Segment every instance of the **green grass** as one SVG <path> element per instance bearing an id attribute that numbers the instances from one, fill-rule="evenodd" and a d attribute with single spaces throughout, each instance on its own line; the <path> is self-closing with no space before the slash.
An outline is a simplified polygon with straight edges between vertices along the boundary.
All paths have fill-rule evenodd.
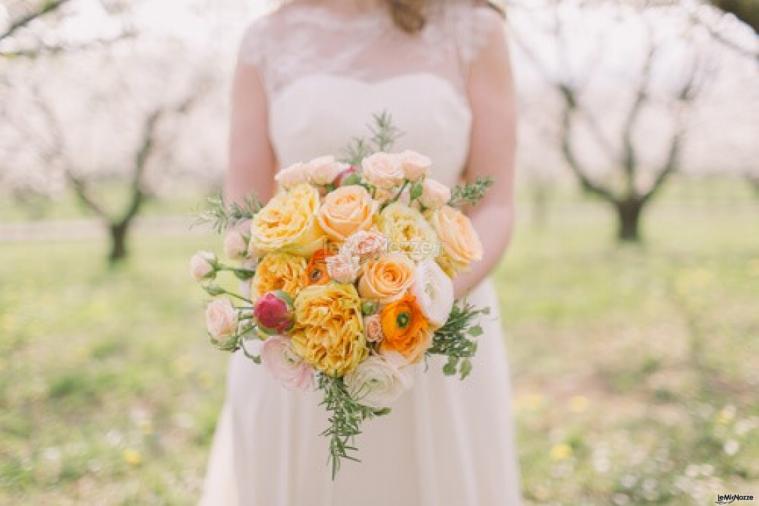
<path id="1" fill-rule="evenodd" d="M 527 504 L 595 505 L 712 504 L 718 493 L 759 494 L 759 411 L 755 394 L 759 382 L 755 362 L 759 345 L 759 201 L 746 191 L 696 187 L 674 189 L 650 210 L 642 247 L 619 247 L 612 242 L 613 224 L 600 204 L 562 195 L 550 205 L 546 223 L 533 223 L 526 204 L 510 253 L 496 274 L 514 379 L 519 451 Z M 0 244 L 0 504 L 194 504 L 201 486 L 207 451 L 223 396 L 226 356 L 209 351 L 202 325 L 202 294 L 187 277 L 186 258 L 211 239 L 201 236 L 162 240 L 152 234 L 135 235 L 130 264 L 110 272 L 105 263 L 106 245 L 94 242 Z M 169 209 L 189 208 L 182 204 L 166 204 Z"/>

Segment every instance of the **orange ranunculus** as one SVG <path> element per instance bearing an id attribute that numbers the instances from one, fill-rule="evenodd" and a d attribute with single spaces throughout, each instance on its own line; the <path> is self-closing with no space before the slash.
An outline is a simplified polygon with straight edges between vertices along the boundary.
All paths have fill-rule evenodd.
<path id="1" fill-rule="evenodd" d="M 327 249 L 321 249 L 316 251 L 308 263 L 305 273 L 306 278 L 305 285 L 322 285 L 328 283 L 330 279 L 326 265 Z"/>
<path id="2" fill-rule="evenodd" d="M 387 305 L 382 309 L 380 317 L 382 330 L 384 338 L 380 346 L 380 351 L 396 351 L 405 357 L 411 364 L 420 361 L 431 342 L 432 330 L 417 304 L 414 295 L 407 294 L 399 300 Z"/>

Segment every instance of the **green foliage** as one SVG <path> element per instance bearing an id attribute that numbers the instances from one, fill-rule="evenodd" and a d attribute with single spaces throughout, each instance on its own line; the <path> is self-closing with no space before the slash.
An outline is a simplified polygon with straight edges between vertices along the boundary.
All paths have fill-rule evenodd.
<path id="1" fill-rule="evenodd" d="M 369 124 L 367 127 L 371 135 L 368 139 L 361 137 L 354 138 L 345 151 L 344 161 L 353 165 L 360 165 L 361 161 L 367 156 L 378 151 L 389 151 L 400 136 L 404 134 L 392 124 L 392 115 L 384 111 L 373 115 L 373 123 Z"/>
<path id="2" fill-rule="evenodd" d="M 376 409 L 365 406 L 352 399 L 347 391 L 342 378 L 336 378 L 323 374 L 318 374 L 318 388 L 323 392 L 324 398 L 322 402 L 329 414 L 329 427 L 321 434 L 329 438 L 329 449 L 332 478 L 334 480 L 340 468 L 342 459 L 360 462 L 354 455 L 358 450 L 353 444 L 353 439 L 361 433 L 361 424 L 366 420 L 376 416 L 381 416 L 390 413 L 389 408 Z"/>
<path id="3" fill-rule="evenodd" d="M 477 204 L 485 195 L 494 182 L 493 178 L 489 177 L 478 177 L 474 183 L 459 184 L 452 189 L 451 198 L 448 204 L 454 207 L 473 206 Z"/>
<path id="4" fill-rule="evenodd" d="M 454 375 L 458 373 L 462 380 L 471 372 L 472 366 L 470 359 L 474 356 L 477 350 L 477 343 L 473 338 L 479 337 L 483 331 L 476 319 L 481 315 L 489 315 L 489 308 L 477 308 L 466 302 L 458 301 L 453 307 L 449 318 L 444 325 L 434 332 L 431 346 L 427 352 L 428 355 L 442 355 L 447 357 L 447 361 L 443 368 L 444 375 Z"/>
<path id="5" fill-rule="evenodd" d="M 197 223 L 210 223 L 213 229 L 220 234 L 244 221 L 252 219 L 255 215 L 263 206 L 261 202 L 253 195 L 248 196 L 241 205 L 235 202 L 228 204 L 225 203 L 223 196 L 216 195 L 208 198 L 206 209 L 202 211 L 197 220 Z"/>

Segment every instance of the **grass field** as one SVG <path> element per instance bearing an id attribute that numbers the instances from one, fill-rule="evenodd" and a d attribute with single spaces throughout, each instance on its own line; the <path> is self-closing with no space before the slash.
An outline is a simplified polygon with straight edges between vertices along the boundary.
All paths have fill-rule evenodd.
<path id="1" fill-rule="evenodd" d="M 696 189 L 672 191 L 650 210 L 643 246 L 619 248 L 612 241 L 612 224 L 597 204 L 562 196 L 550 205 L 546 223 L 536 224 L 525 211 L 511 251 L 497 273 L 514 380 L 519 449 L 527 503 L 564 505 L 713 504 L 718 493 L 759 494 L 759 369 L 759 200 L 746 191 Z M 0 504 L 137 504 L 193 504 L 199 493 L 208 448 L 223 395 L 226 358 L 209 350 L 202 327 L 202 296 L 186 275 L 186 260 L 193 251 L 209 243 L 205 235 L 166 239 L 146 233 L 134 237 L 131 263 L 112 272 L 104 266 L 105 245 L 97 242 L 0 243 Z"/>

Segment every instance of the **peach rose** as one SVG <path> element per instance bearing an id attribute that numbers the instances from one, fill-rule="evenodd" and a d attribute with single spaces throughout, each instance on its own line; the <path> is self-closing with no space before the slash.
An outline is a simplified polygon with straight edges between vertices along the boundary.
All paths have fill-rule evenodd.
<path id="1" fill-rule="evenodd" d="M 388 189 L 398 185 L 404 180 L 404 174 L 396 156 L 388 153 L 378 152 L 363 159 L 362 163 L 363 175 L 366 180 L 371 184 L 382 189 Z"/>
<path id="2" fill-rule="evenodd" d="M 230 259 L 239 259 L 245 256 L 248 246 L 245 239 L 239 231 L 234 229 L 231 229 L 226 233 L 223 244 L 223 249 L 226 257 Z"/>
<path id="3" fill-rule="evenodd" d="M 427 178 L 423 183 L 421 196 L 419 198 L 419 202 L 425 207 L 431 209 L 438 209 L 447 203 L 451 198 L 451 190 L 443 184 L 435 180 Z"/>
<path id="4" fill-rule="evenodd" d="M 311 183 L 317 185 L 323 186 L 332 183 L 342 171 L 350 167 L 350 165 L 339 162 L 337 162 L 333 156 L 323 156 L 312 160 L 307 165 L 307 169 Z"/>
<path id="5" fill-rule="evenodd" d="M 383 338 L 380 314 L 374 314 L 372 315 L 364 317 L 364 325 L 366 338 L 367 342 L 380 342 Z"/>
<path id="6" fill-rule="evenodd" d="M 358 285 L 358 291 L 362 298 L 376 299 L 383 304 L 394 301 L 402 297 L 413 281 L 414 263 L 402 253 L 396 252 L 366 263 L 363 268 L 363 272 Z"/>
<path id="7" fill-rule="evenodd" d="M 431 166 L 431 159 L 412 150 L 407 150 L 398 154 L 397 159 L 405 178 L 411 181 L 416 181 L 430 174 Z"/>
<path id="8" fill-rule="evenodd" d="M 275 176 L 276 182 L 285 189 L 290 189 L 302 183 L 305 183 L 309 181 L 309 168 L 306 164 L 298 162 L 279 171 Z"/>
<path id="9" fill-rule="evenodd" d="M 208 304 L 205 315 L 207 330 L 214 342 L 221 343 L 228 339 L 236 334 L 238 322 L 238 318 L 236 309 L 228 299 L 217 299 Z"/>
<path id="10" fill-rule="evenodd" d="M 190 259 L 190 274 L 194 280 L 201 281 L 204 279 L 211 279 L 215 276 L 216 270 L 217 258 L 212 252 L 204 251 L 199 251 Z"/>
<path id="11" fill-rule="evenodd" d="M 481 260 L 483 253 L 483 248 L 481 242 L 468 217 L 460 211 L 449 206 L 445 206 L 430 214 L 429 220 L 437 234 L 442 246 L 442 254 L 436 259 L 442 268 L 450 275 L 466 269 L 472 262 Z"/>
<path id="12" fill-rule="evenodd" d="M 350 185 L 341 187 L 330 193 L 325 197 L 318 214 L 318 221 L 321 228 L 330 238 L 342 242 L 355 232 L 368 229 L 371 225 L 373 216 L 376 210 L 376 204 L 372 199 L 366 189 L 358 185 Z"/>

